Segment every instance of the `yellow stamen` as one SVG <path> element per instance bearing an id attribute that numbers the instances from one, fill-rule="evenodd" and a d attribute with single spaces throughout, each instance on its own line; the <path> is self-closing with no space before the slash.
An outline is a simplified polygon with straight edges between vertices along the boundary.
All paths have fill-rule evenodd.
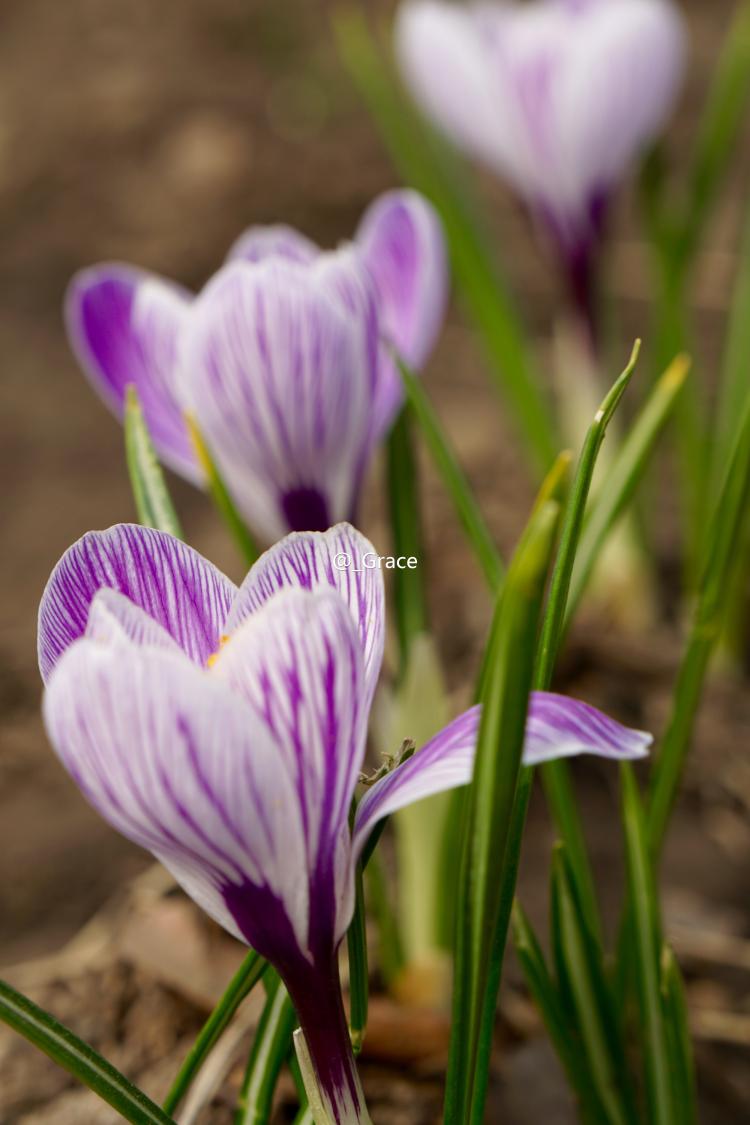
<path id="1" fill-rule="evenodd" d="M 219 641 L 219 649 L 208 657 L 206 661 L 206 668 L 212 668 L 216 662 L 219 656 L 221 651 L 230 639 L 230 635 L 221 635 Z"/>

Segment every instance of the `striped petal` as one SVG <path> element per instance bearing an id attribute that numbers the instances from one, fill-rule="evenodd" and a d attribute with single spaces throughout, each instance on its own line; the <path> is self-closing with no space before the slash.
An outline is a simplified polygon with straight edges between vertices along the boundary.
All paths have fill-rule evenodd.
<path id="1" fill-rule="evenodd" d="M 191 296 L 179 288 L 143 271 L 122 264 L 102 264 L 77 274 L 70 284 L 66 298 L 66 325 L 71 346 L 82 368 L 95 389 L 118 418 L 123 416 L 126 387 L 135 384 L 154 444 L 163 460 L 183 476 L 195 483 L 200 483 L 202 477 L 194 457 L 183 421 L 184 404 L 179 386 L 179 355 L 183 331 L 190 308 Z"/>
<path id="2" fill-rule="evenodd" d="M 355 858 L 359 855 L 374 825 L 385 816 L 424 798 L 468 783 L 471 779 L 481 714 L 480 707 L 474 707 L 457 718 L 405 763 L 390 773 L 370 788 L 358 806 L 354 830 Z M 588 704 L 552 693 L 535 692 L 531 695 L 527 719 L 523 758 L 524 765 L 531 766 L 554 759 L 590 754 L 618 761 L 632 760 L 646 756 L 652 741 L 651 735 L 625 727 Z"/>
<path id="3" fill-rule="evenodd" d="M 427 200 L 416 191 L 400 190 L 383 194 L 366 210 L 355 239 L 378 286 L 382 332 L 410 367 L 421 370 L 434 345 L 445 315 L 448 295 L 448 268 L 445 242 L 439 218 Z M 388 426 L 403 398 L 401 381 L 390 357 L 386 357 L 386 367 L 379 392 L 376 429 L 380 432 Z"/>
<path id="4" fill-rule="evenodd" d="M 229 635 L 245 620 L 281 591 L 287 589 L 317 591 L 336 590 L 348 607 L 357 630 L 363 655 L 367 707 L 371 703 L 379 677 L 383 657 L 385 625 L 384 583 L 381 568 L 372 565 L 378 555 L 371 543 L 349 524 L 340 524 L 324 533 L 292 533 L 262 555 L 249 572 L 230 611 L 225 630 Z"/>
<path id="5" fill-rule="evenodd" d="M 121 524 L 102 532 L 89 532 L 66 551 L 52 572 L 40 604 L 38 628 L 38 654 L 41 673 L 46 683 L 59 658 L 73 642 L 85 634 L 91 605 L 98 591 L 106 587 L 118 592 L 156 621 L 191 659 L 202 665 L 217 648 L 227 615 L 237 588 L 200 554 L 168 534 L 137 525 Z"/>
<path id="6" fill-rule="evenodd" d="M 293 228 L 282 224 L 263 226 L 253 226 L 246 230 L 234 243 L 227 256 L 228 260 L 243 260 L 253 264 L 269 258 L 278 257 L 301 264 L 311 263 L 321 253 L 315 243 Z"/>
<path id="7" fill-rule="evenodd" d="M 360 638 L 350 612 L 339 595 L 331 590 L 313 593 L 300 589 L 283 591 L 245 621 L 223 647 L 211 670 L 249 703 L 257 723 L 265 726 L 286 771 L 294 781 L 296 805 L 290 819 L 300 818 L 304 826 L 306 861 L 297 877 L 306 872 L 311 888 L 311 916 L 308 948 L 314 960 L 325 959 L 343 935 L 350 920 L 353 905 L 348 813 L 364 755 L 368 715 Z"/>
<path id="8" fill-rule="evenodd" d="M 227 930 L 269 956 L 294 956 L 305 937 L 309 902 L 304 872 L 305 841 L 297 810 L 294 783 L 283 766 L 268 730 L 221 680 L 191 664 L 183 655 L 123 643 L 107 645 L 83 639 L 66 651 L 48 684 L 44 704 L 45 725 L 54 748 L 88 800 L 113 827 L 160 859 L 192 897 Z"/>
<path id="9" fill-rule="evenodd" d="M 196 300 L 186 342 L 185 361 L 191 404 L 231 491 L 253 527 L 273 541 L 289 530 L 322 530 L 351 514 L 363 465 L 370 446 L 373 374 L 360 322 L 346 313 L 338 300 L 312 279 L 309 268 L 275 258 L 256 265 L 238 261 L 224 267 Z"/>

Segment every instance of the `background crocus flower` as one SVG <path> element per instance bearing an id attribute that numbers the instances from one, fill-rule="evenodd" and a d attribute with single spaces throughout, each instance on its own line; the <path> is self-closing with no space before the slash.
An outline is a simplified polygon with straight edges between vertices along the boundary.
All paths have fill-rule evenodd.
<path id="1" fill-rule="evenodd" d="M 670 0 L 536 0 L 530 3 L 477 2 L 464 6 L 439 0 L 405 0 L 396 22 L 396 46 L 403 74 L 416 99 L 431 118 L 457 145 L 508 180 L 554 237 L 579 300 L 586 300 L 591 251 L 599 235 L 607 201 L 636 155 L 659 133 L 675 99 L 684 65 L 684 32 L 679 11 Z"/>
<path id="2" fill-rule="evenodd" d="M 238 939 L 251 945 L 276 966 L 292 997 L 333 1122 L 367 1120 L 350 1045 L 339 985 L 336 952 L 351 920 L 354 900 L 354 866 L 374 825 L 384 816 L 417 800 L 470 780 L 479 716 L 476 708 L 457 718 L 412 758 L 371 787 L 359 805 L 352 831 L 347 820 L 364 757 L 368 718 L 383 654 L 384 614 L 382 573 L 364 563 L 375 554 L 371 545 L 348 524 L 324 533 L 293 533 L 259 559 L 239 589 L 191 548 L 161 532 L 122 524 L 102 533 L 90 532 L 68 550 L 53 571 L 39 609 L 39 661 L 45 684 L 44 717 L 55 750 L 89 801 L 116 829 L 157 856 L 198 904 Z M 535 694 L 529 714 L 525 760 L 533 762 L 576 752 L 623 759 L 645 755 L 650 736 L 626 729 L 586 705 L 557 696 Z M 335 562 L 344 553 L 352 565 L 339 571 Z"/>
<path id="3" fill-rule="evenodd" d="M 322 530 L 343 518 L 352 519 L 362 478 L 374 445 L 388 428 L 402 400 L 401 383 L 385 344 L 392 344 L 414 368 L 423 365 L 439 331 L 447 299 L 447 263 L 440 224 L 430 205 L 414 191 L 394 191 L 378 198 L 366 213 L 354 241 L 336 252 L 324 252 L 299 233 L 285 227 L 252 228 L 237 241 L 226 264 L 197 297 L 157 277 L 122 264 L 101 264 L 76 275 L 68 289 L 66 319 L 72 347 L 92 384 L 115 413 L 122 416 L 126 386 L 135 383 L 158 454 L 176 471 L 196 484 L 202 479 L 184 421 L 185 411 L 192 411 L 235 499 L 252 526 L 271 541 L 291 530 Z"/>

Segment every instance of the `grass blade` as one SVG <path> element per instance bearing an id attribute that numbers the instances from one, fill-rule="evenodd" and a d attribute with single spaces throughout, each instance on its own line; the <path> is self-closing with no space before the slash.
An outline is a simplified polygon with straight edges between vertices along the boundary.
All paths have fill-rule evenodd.
<path id="1" fill-rule="evenodd" d="M 421 383 L 402 361 L 397 360 L 407 397 L 417 419 L 428 447 L 469 541 L 491 589 L 497 590 L 504 574 L 504 568 L 499 552 L 489 531 L 470 487 L 459 465 Z"/>
<path id="2" fill-rule="evenodd" d="M 189 1053 L 186 1057 L 164 1102 L 164 1111 L 173 1115 L 211 1051 L 231 1021 L 236 1012 L 266 971 L 268 963 L 252 950 L 244 959 L 221 999 L 205 1023 Z"/>
<path id="3" fill-rule="evenodd" d="M 595 1089 L 603 1110 L 602 1125 L 635 1125 L 638 1119 L 629 1078 L 625 1065 L 625 1053 L 605 975 L 599 942 L 588 926 L 564 847 L 561 843 L 555 849 L 552 868 L 552 943 L 556 961 L 559 988 L 565 1005 L 579 1032 Z"/>
<path id="4" fill-rule="evenodd" d="M 47 1013 L 4 981 L 0 981 L 0 1019 L 30 1042 L 110 1105 L 127 1121 L 137 1125 L 174 1125 L 173 1119 L 93 1049 Z"/>
<path id="5" fill-rule="evenodd" d="M 669 947 L 663 946 L 661 961 L 661 986 L 669 1051 L 675 1119 L 685 1125 L 697 1125 L 697 1101 L 692 1046 L 690 1037 L 687 1008 L 682 977 L 675 956 Z"/>
<path id="6" fill-rule="evenodd" d="M 237 509 L 201 433 L 196 420 L 191 414 L 185 414 L 185 422 L 197 459 L 204 473 L 215 506 L 222 517 L 243 558 L 248 567 L 252 566 L 261 553 L 259 548 Z"/>
<path id="7" fill-rule="evenodd" d="M 235 1125 L 267 1125 L 272 1107 L 272 1100 L 280 1071 L 288 1055 L 292 1042 L 292 1036 L 296 1023 L 296 1014 L 287 993 L 275 971 L 269 969 L 265 978 L 267 998 L 254 1039 L 243 1082 L 235 1118 Z"/>
<path id="8" fill-rule="evenodd" d="M 545 472 L 557 452 L 556 429 L 550 407 L 534 367 L 526 335 L 513 306 L 497 264 L 488 251 L 490 239 L 476 218 L 478 211 L 475 200 L 469 198 L 457 158 L 435 134 L 405 94 L 393 66 L 375 42 L 362 13 L 349 8 L 339 13 L 334 24 L 340 55 L 372 115 L 401 175 L 429 198 L 440 213 L 448 241 L 454 275 L 483 340 L 495 380 L 514 413 L 535 469 Z"/>
<path id="9" fill-rule="evenodd" d="M 127 389 L 124 422 L 126 457 L 133 495 L 139 520 L 142 524 L 168 533 L 180 539 L 185 538 L 180 523 L 169 494 L 162 470 L 157 458 L 148 430 L 135 386 L 131 385 Z"/>
<path id="10" fill-rule="evenodd" d="M 414 448 L 410 411 L 407 405 L 402 409 L 389 434 L 387 445 L 387 487 L 392 536 L 392 550 L 397 558 L 416 558 L 419 562 L 415 569 L 394 569 L 394 598 L 400 653 L 400 679 L 406 675 L 411 644 L 414 638 L 427 630 L 428 618 L 423 571 L 425 556 L 422 540 L 418 474 Z"/>
<path id="11" fill-rule="evenodd" d="M 367 948 L 365 907 L 362 862 L 357 865 L 355 876 L 355 908 L 353 917 L 347 933 L 347 942 L 349 969 L 350 1014 L 349 1021 L 350 1037 L 355 1055 L 359 1055 L 365 1036 L 368 1014 L 369 989 L 368 954 Z"/>
<path id="12" fill-rule="evenodd" d="M 689 372 L 690 360 L 683 355 L 673 361 L 657 383 L 617 452 L 598 493 L 590 502 L 581 534 L 567 601 L 566 624 L 571 620 L 585 590 L 604 543 L 629 504 L 638 485 L 642 479 L 658 439 L 671 415 Z"/>
<path id="13" fill-rule="evenodd" d="M 649 1119 L 652 1125 L 670 1125 L 679 1120 L 674 1111 L 670 1073 L 670 1059 L 660 985 L 661 927 L 657 894 L 649 854 L 644 812 L 633 770 L 626 764 L 621 767 L 622 791 L 622 808 L 629 891 L 629 908 L 633 917 L 634 951 L 639 1000 L 641 1029 L 640 1040 L 644 1056 Z"/>
<path id="14" fill-rule="evenodd" d="M 496 625 L 491 634 L 492 653 L 489 659 L 473 779 L 467 793 L 460 887 L 458 893 L 456 958 L 454 985 L 454 1012 L 444 1118 L 453 1125 L 470 1121 L 473 1089 L 476 1081 L 477 1053 L 492 949 L 499 913 L 503 866 L 511 815 L 520 766 L 529 693 L 531 686 L 540 608 L 559 515 L 559 506 L 550 502 L 535 513 L 513 561 L 497 603 Z"/>

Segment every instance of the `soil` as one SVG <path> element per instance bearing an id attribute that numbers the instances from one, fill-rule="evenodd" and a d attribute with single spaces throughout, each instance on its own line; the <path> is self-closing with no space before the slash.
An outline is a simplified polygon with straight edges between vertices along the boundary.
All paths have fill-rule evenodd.
<path id="1" fill-rule="evenodd" d="M 134 517 L 122 453 L 122 435 L 81 377 L 66 345 L 60 308 L 66 283 L 76 269 L 104 258 L 130 260 L 196 287 L 216 268 L 234 238 L 249 224 L 284 221 L 328 245 L 348 236 L 370 198 L 397 180 L 337 57 L 327 21 L 333 7 L 318 0 L 164 0 L 67 0 L 4 0 L 0 14 L 0 403 L 4 542 L 0 596 L 0 967 L 159 1099 L 238 953 L 155 876 L 149 858 L 116 835 L 90 811 L 51 753 L 41 726 L 34 640 L 36 608 L 49 571 L 63 550 L 84 531 Z M 744 679 L 717 670 L 707 693 L 663 868 L 666 924 L 686 972 L 698 1057 L 703 1123 L 746 1120 L 750 1103 L 750 914 L 748 907 L 750 701 Z M 454 307 L 425 379 L 501 547 L 511 549 L 534 495 L 520 448 L 484 369 L 481 353 L 459 309 Z M 584 610 L 561 664 L 558 685 L 654 731 L 662 730 L 680 647 L 679 624 L 669 618 L 642 636 Z M 398 1010 L 379 997 L 362 1066 L 375 1125 L 426 1125 L 439 1121 L 445 1023 Z M 477 663 L 489 607 L 483 585 L 432 470 L 423 464 L 432 609 L 437 636 L 452 688 L 465 691 Z M 504 985 L 487 1120 L 516 1125 L 574 1121 L 565 1085 L 510 957 Z M 118 1118 L 25 1043 L 0 1030 L 0 1122 L 4 1125 L 103 1125 Z M 700 373 L 709 388 L 715 379 L 749 165 L 745 142 L 696 275 L 694 321 Z M 500 254 L 546 368 L 557 293 L 545 259 L 515 203 L 496 185 L 482 179 Z M 609 273 L 624 356 L 633 335 L 649 333 L 649 277 L 632 196 L 625 192 L 615 217 Z M 588 761 L 574 768 L 607 918 L 614 925 L 622 886 L 615 776 Z M 732 3 L 688 4 L 695 56 L 673 135 L 674 172 L 678 179 Z M 535 795 L 526 838 L 519 893 L 534 921 L 544 927 L 552 829 L 540 794 Z M 191 542 L 238 580 L 238 561 L 205 498 L 175 479 L 172 487 Z M 676 502 L 667 463 L 652 482 L 665 605 L 675 605 Z M 217 1125 L 231 1120 L 230 1102 L 253 1017 L 251 1010 L 229 1046 L 224 1073 L 196 1120 Z M 387 1047 L 406 1018 L 418 1025 L 429 1053 L 395 1059 Z M 363 523 L 374 542 L 388 543 L 374 467 Z M 277 1121 L 290 1120 L 293 1090 L 282 1085 Z M 186 957 L 175 973 L 175 949 Z"/>

